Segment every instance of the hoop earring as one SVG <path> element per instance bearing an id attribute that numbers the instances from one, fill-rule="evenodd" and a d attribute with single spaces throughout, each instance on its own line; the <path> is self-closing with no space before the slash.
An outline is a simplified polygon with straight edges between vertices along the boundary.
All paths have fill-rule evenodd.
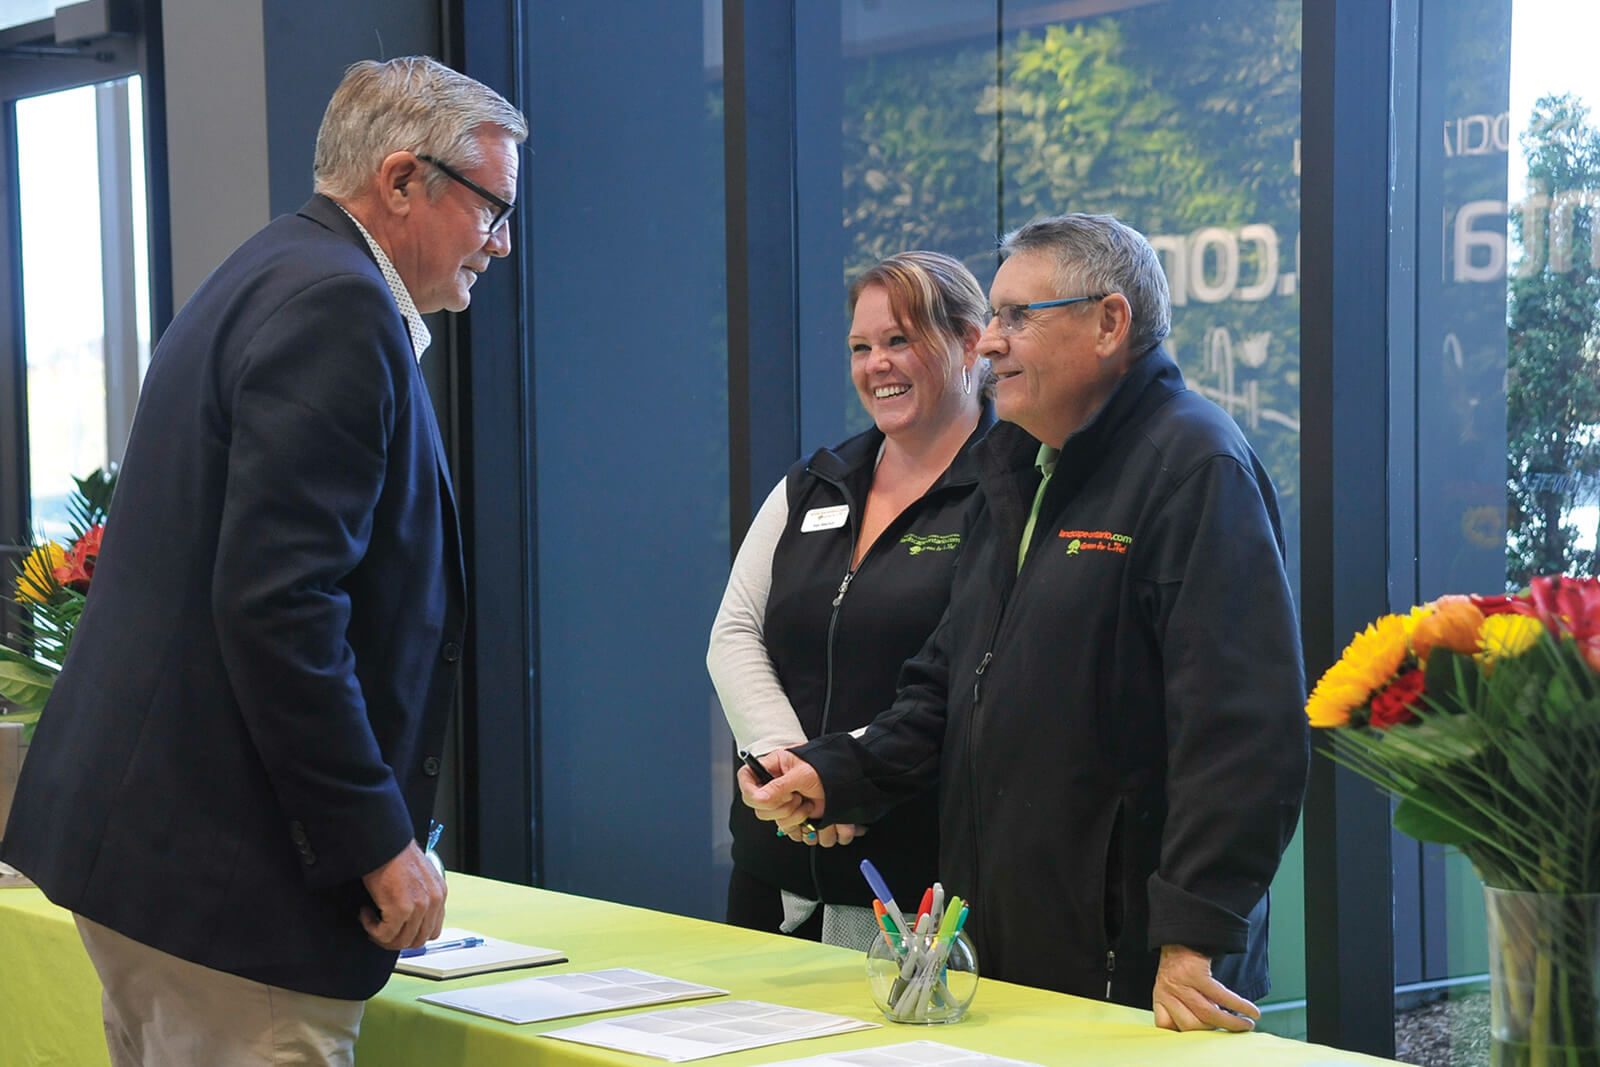
<path id="1" fill-rule="evenodd" d="M 964 365 L 962 372 L 963 395 L 970 395 L 971 391 L 970 368 Z"/>

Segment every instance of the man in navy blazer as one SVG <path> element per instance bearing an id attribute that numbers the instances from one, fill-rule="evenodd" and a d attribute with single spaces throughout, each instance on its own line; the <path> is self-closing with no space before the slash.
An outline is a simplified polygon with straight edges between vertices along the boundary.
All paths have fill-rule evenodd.
<path id="1" fill-rule="evenodd" d="M 386 982 L 397 952 L 438 934 L 444 913 L 445 883 L 417 843 L 429 826 L 447 718 L 462 651 L 465 583 L 456 514 L 439 431 L 417 363 L 430 338 L 420 313 L 465 309 L 475 277 L 511 249 L 506 219 L 514 199 L 524 117 L 494 91 L 425 57 L 353 65 L 330 102 L 317 138 L 314 197 L 296 214 L 272 221 L 212 273 L 173 321 L 151 359 L 86 609 L 21 776 L 3 855 L 73 913 L 105 986 L 105 1025 L 114 1063 L 349 1062 L 364 1002 Z"/>

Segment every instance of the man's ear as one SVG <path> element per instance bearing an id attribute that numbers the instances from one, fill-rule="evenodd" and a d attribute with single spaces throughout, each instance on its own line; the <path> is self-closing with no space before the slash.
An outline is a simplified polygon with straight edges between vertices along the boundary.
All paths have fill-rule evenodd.
<path id="1" fill-rule="evenodd" d="M 416 155 L 408 151 L 392 152 L 384 158 L 378 170 L 380 201 L 391 214 L 404 216 L 409 214 L 419 198 L 425 195 L 421 162 Z"/>
<path id="2" fill-rule="evenodd" d="M 1113 355 L 1123 347 L 1131 330 L 1132 308 L 1124 294 L 1113 292 L 1099 300 L 1099 319 L 1097 324 L 1096 345 L 1097 354 L 1103 358 Z"/>

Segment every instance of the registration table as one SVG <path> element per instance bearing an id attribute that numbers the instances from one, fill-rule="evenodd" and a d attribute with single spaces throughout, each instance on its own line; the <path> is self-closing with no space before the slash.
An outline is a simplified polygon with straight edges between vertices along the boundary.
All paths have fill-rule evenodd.
<path id="1" fill-rule="evenodd" d="M 440 982 L 397 974 L 368 1006 L 356 1053 L 362 1067 L 469 1065 L 563 1067 L 647 1067 L 664 1061 L 536 1036 L 603 1016 L 587 1016 L 517 1026 L 417 1002 L 418 994 L 543 974 L 629 967 L 725 989 L 736 999 L 765 1001 L 882 1022 L 867 990 L 861 953 L 669 914 L 451 873 L 447 924 L 522 943 L 561 949 L 571 962 Z M 930 1027 L 885 1023 L 881 1028 L 755 1049 L 693 1062 L 719 1067 L 740 1067 L 915 1040 L 929 1040 L 1056 1067 L 1092 1064 L 1176 1067 L 1265 1067 L 1391 1062 L 1261 1034 L 1175 1033 L 1155 1029 L 1148 1013 L 983 978 L 967 1019 L 957 1024 Z M 0 1065 L 100 1065 L 109 1062 L 100 1029 L 98 983 L 68 914 L 52 905 L 34 888 L 0 888 Z"/>

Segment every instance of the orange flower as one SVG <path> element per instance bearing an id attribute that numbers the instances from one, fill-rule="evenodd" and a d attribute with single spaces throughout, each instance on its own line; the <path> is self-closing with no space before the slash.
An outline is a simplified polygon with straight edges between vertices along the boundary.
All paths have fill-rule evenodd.
<path id="1" fill-rule="evenodd" d="M 1484 621 L 1484 614 L 1467 595 L 1446 595 L 1425 606 L 1412 631 L 1411 647 L 1419 662 L 1425 664 L 1433 647 L 1443 647 L 1455 653 L 1472 654 L 1479 650 L 1479 631 Z"/>
<path id="2" fill-rule="evenodd" d="M 53 542 L 44 542 L 33 549 L 26 558 L 16 580 L 16 591 L 19 600 L 42 604 L 49 603 L 59 586 L 53 577 L 54 571 L 65 560 L 65 554 L 61 546 Z"/>
<path id="3" fill-rule="evenodd" d="M 1319 680 L 1307 703 L 1306 712 L 1311 725 L 1315 727 L 1336 727 L 1348 724 L 1351 711 L 1365 704 L 1373 693 L 1389 683 L 1405 660 L 1410 622 L 1405 616 L 1385 615 L 1356 634 L 1339 661 L 1332 665 Z"/>

